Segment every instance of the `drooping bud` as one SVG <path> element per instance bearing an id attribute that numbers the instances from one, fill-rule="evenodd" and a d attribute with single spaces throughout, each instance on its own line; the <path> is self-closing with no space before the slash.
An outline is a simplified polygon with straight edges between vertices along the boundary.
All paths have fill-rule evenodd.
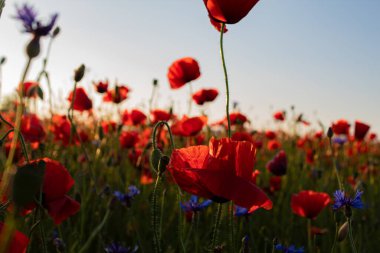
<path id="1" fill-rule="evenodd" d="M 75 72 L 74 77 L 74 81 L 77 82 L 81 81 L 84 75 L 85 71 L 85 65 L 83 64 L 79 66 L 80 67 L 76 69 Z"/>
<path id="2" fill-rule="evenodd" d="M 158 149 L 154 149 L 151 154 L 150 156 L 150 160 L 151 166 L 157 173 L 159 170 L 159 166 L 162 155 L 163 156 L 162 152 Z"/>
<path id="3" fill-rule="evenodd" d="M 0 65 L 3 65 L 6 61 L 6 56 L 5 58 L 4 56 L 0 58 Z"/>
<path id="4" fill-rule="evenodd" d="M 170 158 L 168 156 L 164 155 L 163 155 L 160 160 L 159 167 L 159 172 L 161 175 L 164 171 L 165 173 L 166 168 L 170 161 Z"/>
<path id="5" fill-rule="evenodd" d="M 340 242 L 344 240 L 347 236 L 349 229 L 349 223 L 346 221 L 340 228 L 338 232 L 337 241 Z"/>
<path id="6" fill-rule="evenodd" d="M 39 55 L 40 51 L 40 37 L 38 36 L 36 36 L 29 42 L 26 48 L 26 52 L 27 56 L 31 59 L 37 57 Z"/>
<path id="7" fill-rule="evenodd" d="M 153 79 L 153 86 L 157 86 L 158 84 L 158 79 Z"/>

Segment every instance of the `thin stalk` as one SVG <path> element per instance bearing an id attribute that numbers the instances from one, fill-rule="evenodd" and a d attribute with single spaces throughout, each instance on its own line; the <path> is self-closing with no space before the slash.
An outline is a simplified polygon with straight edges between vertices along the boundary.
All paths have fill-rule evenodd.
<path id="1" fill-rule="evenodd" d="M 160 227 L 158 219 L 157 208 L 158 210 L 157 201 L 157 192 L 158 186 L 160 182 L 161 177 L 160 173 L 158 173 L 153 191 L 152 198 L 152 204 L 151 202 L 152 208 L 152 222 L 154 238 L 154 252 L 158 253 L 161 252 L 161 244 L 160 235 L 158 229 Z"/>
<path id="2" fill-rule="evenodd" d="M 212 250 L 216 247 L 218 243 L 218 239 L 221 222 L 222 210 L 223 206 L 221 202 L 220 204 L 219 202 L 216 215 L 216 220 L 214 226 L 212 237 L 211 250 Z"/>
<path id="3" fill-rule="evenodd" d="M 311 226 L 311 219 L 307 219 L 307 228 L 308 244 L 308 252 L 312 253 L 311 252 L 313 251 L 312 242 Z"/>
<path id="4" fill-rule="evenodd" d="M 335 251 L 335 249 L 337 241 L 339 229 L 339 225 L 336 221 L 336 226 L 334 240 L 331 250 L 331 253 L 334 253 Z"/>
<path id="5" fill-rule="evenodd" d="M 192 93 L 193 93 L 191 82 L 188 83 L 189 89 L 189 100 L 188 104 L 189 102 L 188 107 L 188 116 L 190 116 L 192 108 L 192 99 L 193 101 L 192 97 Z"/>
<path id="6" fill-rule="evenodd" d="M 221 31 L 220 36 L 220 49 L 222 61 L 223 68 L 225 80 L 226 90 L 226 114 L 228 125 L 228 137 L 231 138 L 231 126 L 229 108 L 229 99 L 230 101 L 229 94 L 229 87 L 227 70 L 224 53 L 223 44 L 223 36 L 225 27 L 225 23 L 222 23 Z"/>
<path id="7" fill-rule="evenodd" d="M 357 253 L 357 252 L 354 240 L 353 238 L 352 229 L 351 219 L 349 218 L 346 220 L 348 221 L 349 237 L 352 250 L 353 253 Z"/>
<path id="8" fill-rule="evenodd" d="M 344 186 L 341 181 L 340 178 L 339 172 L 337 166 L 337 159 L 336 159 L 332 144 L 332 141 L 330 137 L 329 140 L 329 144 L 332 156 L 333 164 L 333 165 L 335 172 L 339 187 L 340 190 L 344 190 Z"/>

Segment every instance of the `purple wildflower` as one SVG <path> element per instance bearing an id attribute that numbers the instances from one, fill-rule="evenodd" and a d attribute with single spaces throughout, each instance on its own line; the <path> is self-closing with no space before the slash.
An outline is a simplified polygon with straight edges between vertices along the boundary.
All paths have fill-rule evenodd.
<path id="1" fill-rule="evenodd" d="M 108 253 L 133 253 L 137 252 L 138 248 L 138 246 L 136 246 L 132 249 L 131 247 L 125 247 L 121 245 L 118 243 L 111 243 L 105 247 L 105 252 Z"/>
<path id="2" fill-rule="evenodd" d="M 211 200 L 206 200 L 200 203 L 198 201 L 198 197 L 194 195 L 193 194 L 188 202 L 180 203 L 182 209 L 186 212 L 197 212 L 202 210 L 209 206 L 212 202 Z"/>
<path id="3" fill-rule="evenodd" d="M 335 202 L 332 207 L 335 210 L 337 210 L 343 207 L 351 207 L 355 208 L 360 209 L 364 208 L 364 205 L 361 199 L 361 197 L 363 193 L 363 191 L 356 191 L 354 198 L 349 198 L 351 197 L 347 196 L 343 190 L 338 190 L 334 192 Z"/>

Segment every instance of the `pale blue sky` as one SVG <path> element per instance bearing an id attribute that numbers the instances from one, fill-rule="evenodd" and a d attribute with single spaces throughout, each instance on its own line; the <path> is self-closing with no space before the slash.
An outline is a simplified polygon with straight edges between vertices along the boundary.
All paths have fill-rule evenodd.
<path id="1" fill-rule="evenodd" d="M 225 38 L 225 49 L 230 79 L 232 101 L 238 101 L 242 112 L 250 116 L 254 127 L 263 127 L 269 123 L 273 110 L 287 109 L 294 104 L 313 124 L 319 117 L 326 125 L 339 118 L 346 118 L 352 122 L 359 119 L 372 125 L 374 130 L 380 131 L 380 0 L 262 0 L 240 23 L 230 26 Z M 83 62 L 89 69 L 83 86 L 89 86 L 92 80 L 108 78 L 128 84 L 133 90 L 130 99 L 122 106 L 128 108 L 146 102 L 150 94 L 151 80 L 157 77 L 160 81 L 160 99 L 156 103 L 163 108 L 170 106 L 170 99 L 174 100 L 181 112 L 186 112 L 188 91 L 187 86 L 178 91 L 171 91 L 166 78 L 167 68 L 173 60 L 186 56 L 197 58 L 203 76 L 193 83 L 193 90 L 205 87 L 215 87 L 222 91 L 216 102 L 207 108 L 214 119 L 223 117 L 224 101 L 224 82 L 219 53 L 219 35 L 210 24 L 206 10 L 201 0 L 49 0 L 27 1 L 34 5 L 43 18 L 51 13 L 59 12 L 58 24 L 62 29 L 62 33 L 54 44 L 48 68 L 51 74 L 56 95 L 65 99 L 72 86 L 71 78 L 73 69 Z M 21 26 L 11 18 L 15 11 L 14 4 L 23 1 L 8 1 L 0 22 L 0 55 L 7 55 L 8 61 L 3 70 L 4 92 L 9 93 L 15 89 L 25 62 L 23 50 L 29 35 L 20 33 Z M 34 64 L 30 76 L 31 80 L 35 77 L 41 65 L 41 57 Z M 192 114 L 199 112 L 197 107 Z"/>

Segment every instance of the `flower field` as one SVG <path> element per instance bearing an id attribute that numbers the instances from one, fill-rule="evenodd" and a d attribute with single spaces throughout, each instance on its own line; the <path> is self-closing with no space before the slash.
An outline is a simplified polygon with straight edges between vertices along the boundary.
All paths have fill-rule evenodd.
<path id="1" fill-rule="evenodd" d="M 116 81 L 93 80 L 90 92 L 83 82 L 88 67 L 84 63 L 73 70 L 69 93 L 59 95 L 64 97 L 65 103 L 57 107 L 52 95 L 54 88 L 51 84 L 49 58 L 54 48 L 54 42 L 62 36 L 57 13 L 42 20 L 34 7 L 27 4 L 15 7 L 13 18 L 29 41 L 25 46 L 26 64 L 20 67 L 21 78 L 12 96 L 1 95 L 0 128 L 0 253 L 94 252 L 119 253 L 146 252 L 234 252 L 341 253 L 378 252 L 380 247 L 376 239 L 380 234 L 380 189 L 379 184 L 380 144 L 370 122 L 339 118 L 332 122 L 319 122 L 318 128 L 312 127 L 307 117 L 294 106 L 285 109 L 279 108 L 270 115 L 273 127 L 257 129 L 247 114 L 231 102 L 228 59 L 224 53 L 234 50 L 223 45 L 230 25 L 237 24 L 254 10 L 258 0 L 204 0 L 204 6 L 219 38 L 220 62 L 214 64 L 223 70 L 224 89 L 213 87 L 192 89 L 192 83 L 203 75 L 201 62 L 192 57 L 179 57 L 167 63 L 166 81 L 154 79 L 145 88 L 148 108 L 143 109 L 137 105 L 122 107 L 133 94 L 133 87 Z M 190 87 L 186 105 L 187 114 L 179 114 L 174 104 L 169 108 L 160 108 L 155 106 L 161 84 L 167 82 L 172 92 Z M 205 108 L 221 97 L 227 101 L 219 110 L 225 113 L 220 120 L 212 120 L 212 110 L 194 114 L 194 108 Z M 101 108 L 96 108 L 89 93 L 112 108 L 112 115 L 105 116 Z M 35 64 L 42 66 L 36 79 L 29 72 Z M 0 85 L 2 67 L 7 65 L 8 58 L 0 57 Z M 44 104 L 49 111 L 42 113 L 38 104 Z"/>

